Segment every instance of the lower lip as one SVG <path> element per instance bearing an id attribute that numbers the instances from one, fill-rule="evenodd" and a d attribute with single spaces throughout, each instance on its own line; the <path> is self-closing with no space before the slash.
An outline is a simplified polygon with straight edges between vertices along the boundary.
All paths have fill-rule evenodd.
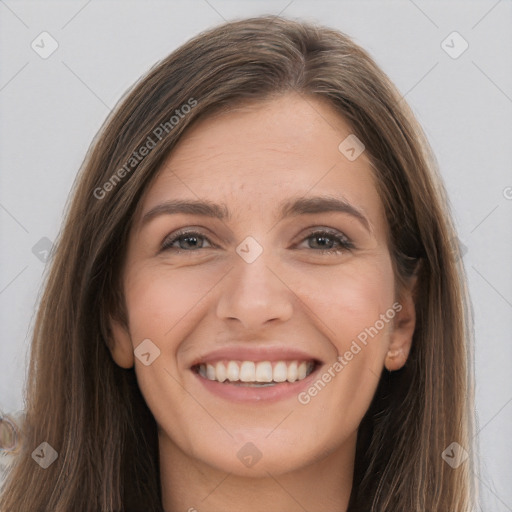
<path id="1" fill-rule="evenodd" d="M 258 387 L 246 386 L 219 382 L 214 380 L 210 380 L 193 371 L 195 376 L 208 391 L 222 398 L 235 402 L 262 402 L 269 403 L 287 399 L 296 396 L 311 384 L 320 369 L 319 365 L 313 372 L 303 379 L 292 383 L 288 382 L 279 383 L 272 386 Z"/>

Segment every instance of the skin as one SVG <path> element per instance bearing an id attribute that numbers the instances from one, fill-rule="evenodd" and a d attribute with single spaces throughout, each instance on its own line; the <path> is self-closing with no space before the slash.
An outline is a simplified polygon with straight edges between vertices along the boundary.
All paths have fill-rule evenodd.
<path id="1" fill-rule="evenodd" d="M 123 368 L 135 366 L 139 387 L 158 424 L 163 505 L 167 512 L 301 511 L 318 512 L 346 511 L 351 491 L 357 429 L 373 398 L 382 369 L 398 370 L 407 360 L 415 323 L 412 283 L 397 296 L 387 240 L 388 229 L 366 152 L 351 162 L 337 148 L 351 132 L 350 126 L 322 100 L 289 94 L 263 102 L 259 102 L 201 121 L 185 134 L 143 197 L 139 215 L 131 229 L 124 270 L 124 289 L 129 319 L 129 331 L 112 320 L 114 339 L 112 357 Z M 263 347 L 276 343 L 304 350 L 323 362 L 319 377 L 348 350 L 356 337 L 399 301 L 403 308 L 305 405 L 294 396 L 269 404 L 234 403 L 210 393 L 190 370 L 192 361 L 216 348 L 241 345 Z M 363 213 L 369 224 L 369 230 L 355 216 L 340 212 L 326 212 L 277 218 L 283 200 L 321 195 L 342 198 Z M 156 205 L 171 199 L 202 199 L 225 204 L 232 217 L 224 221 L 195 214 L 162 214 L 143 224 L 140 218 Z M 318 237 L 310 234 L 327 227 L 348 236 L 356 248 L 323 255 Z M 262 255 L 249 264 L 234 250 L 249 235 L 263 247 Z M 147 367 L 133 353 L 143 339 L 149 339 L 160 349 L 160 355 Z M 161 244 L 180 228 L 193 228 L 206 238 L 176 241 L 172 250 L 160 251 Z M 248 441 L 254 444 L 263 456 L 253 467 L 246 467 L 236 454 Z M 330 237 L 328 248 L 338 244 Z"/>

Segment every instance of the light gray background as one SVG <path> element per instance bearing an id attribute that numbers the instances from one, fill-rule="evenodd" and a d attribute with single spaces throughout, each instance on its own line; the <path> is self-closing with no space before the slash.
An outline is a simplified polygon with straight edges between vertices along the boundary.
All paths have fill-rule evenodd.
<path id="1" fill-rule="evenodd" d="M 45 265 L 31 250 L 44 237 L 53 241 L 58 233 L 67 196 L 89 144 L 108 113 L 128 87 L 160 59 L 200 31 L 225 20 L 252 15 L 277 14 L 314 20 L 339 28 L 368 50 L 405 96 L 425 130 L 437 156 L 450 197 L 461 243 L 467 249 L 463 259 L 467 271 L 476 324 L 477 434 L 481 449 L 481 466 L 478 476 L 481 489 L 481 511 L 512 512 L 512 444 L 511 440 L 512 410 L 512 263 L 512 137 L 512 6 L 510 0 L 448 1 L 405 0 L 389 2 L 367 1 L 228 1 L 222 0 L 162 1 L 84 1 L 34 2 L 0 1 L 0 166 L 1 170 L 0 219 L 2 243 L 0 281 L 1 328 L 0 351 L 0 410 L 10 413 L 23 408 L 22 393 L 31 330 Z M 470 46 L 461 56 L 454 60 L 441 47 L 441 43 L 452 31 L 458 31 Z M 42 31 L 48 31 L 60 46 L 48 59 L 42 59 L 30 46 Z"/>

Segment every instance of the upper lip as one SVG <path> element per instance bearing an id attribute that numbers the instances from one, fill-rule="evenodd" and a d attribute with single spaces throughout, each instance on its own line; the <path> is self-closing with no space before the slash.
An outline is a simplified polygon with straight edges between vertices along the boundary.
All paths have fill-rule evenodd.
<path id="1" fill-rule="evenodd" d="M 223 360 L 254 361 L 254 362 L 265 361 L 275 362 L 276 361 L 291 361 L 295 360 L 302 361 L 311 361 L 320 362 L 319 359 L 308 353 L 297 349 L 282 347 L 258 347 L 239 346 L 235 347 L 228 347 L 215 350 L 207 353 L 193 360 L 190 366 L 191 368 L 199 364 Z"/>

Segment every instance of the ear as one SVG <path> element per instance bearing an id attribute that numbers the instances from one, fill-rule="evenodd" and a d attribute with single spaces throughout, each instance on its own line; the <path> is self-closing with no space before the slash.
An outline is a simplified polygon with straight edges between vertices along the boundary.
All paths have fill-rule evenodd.
<path id="1" fill-rule="evenodd" d="M 390 341 L 385 360 L 385 366 L 390 371 L 398 370 L 403 367 L 408 357 L 412 343 L 412 340 L 416 324 L 415 301 L 415 291 L 417 280 L 417 275 L 413 275 L 407 285 L 400 295 L 398 303 L 401 307 L 400 309 L 396 308 L 397 313 L 394 319 L 393 329 L 390 336 Z"/>
<path id="2" fill-rule="evenodd" d="M 119 321 L 111 317 L 110 318 L 110 331 L 112 336 L 108 344 L 112 357 L 118 366 L 127 369 L 134 367 L 134 351 L 129 332 L 126 326 Z"/>

